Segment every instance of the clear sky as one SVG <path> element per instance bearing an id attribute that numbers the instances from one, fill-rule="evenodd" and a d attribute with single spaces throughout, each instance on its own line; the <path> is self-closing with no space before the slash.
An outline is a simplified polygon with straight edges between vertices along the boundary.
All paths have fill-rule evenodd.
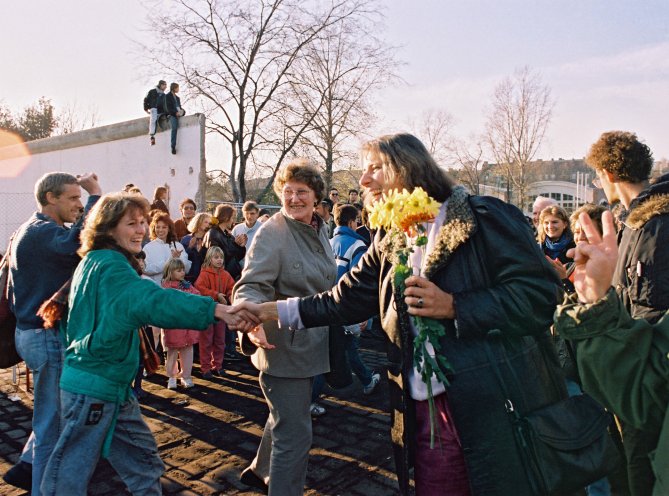
<path id="1" fill-rule="evenodd" d="M 409 122 L 431 107 L 447 110 L 456 120 L 455 134 L 462 137 L 483 131 L 487 106 L 496 83 L 525 64 L 540 72 L 556 100 L 554 115 L 539 159 L 582 157 L 601 132 L 613 129 L 633 130 L 651 147 L 656 158 L 669 157 L 669 0 L 381 0 L 386 9 L 386 24 L 379 33 L 398 48 L 398 55 L 405 63 L 400 73 L 407 84 L 388 89 L 376 98 L 375 110 L 380 117 L 379 130 L 385 132 L 409 129 Z M 142 29 L 146 13 L 139 0 L 117 0 L 113 2 L 32 0 L 0 2 L 2 16 L 0 100 L 16 111 L 46 95 L 58 108 L 76 103 L 80 109 L 97 108 L 100 126 L 143 116 L 141 101 L 147 90 L 165 75 L 152 73 L 131 41 L 151 39 Z M 209 166 L 222 167 L 222 153 L 208 153 Z"/>

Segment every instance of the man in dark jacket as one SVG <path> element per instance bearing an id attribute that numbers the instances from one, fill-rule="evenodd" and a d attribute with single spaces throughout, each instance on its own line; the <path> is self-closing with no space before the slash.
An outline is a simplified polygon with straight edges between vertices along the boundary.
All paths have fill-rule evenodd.
<path id="1" fill-rule="evenodd" d="M 179 91 L 179 85 L 176 83 L 170 83 L 170 92 L 165 96 L 166 112 L 169 117 L 171 132 L 171 150 L 172 154 L 176 154 L 176 148 L 177 132 L 179 125 L 179 118 L 185 115 L 185 110 L 181 107 L 180 98 L 176 95 Z"/>
<path id="2" fill-rule="evenodd" d="M 165 104 L 165 91 L 167 84 L 164 80 L 160 80 L 157 86 L 149 90 L 144 100 L 144 111 L 150 115 L 149 127 L 150 141 L 150 145 L 155 145 L 155 134 L 158 121 L 161 115 L 165 113 L 164 102 Z"/>
<path id="3" fill-rule="evenodd" d="M 619 255 L 612 283 L 627 310 L 633 318 L 644 318 L 652 324 L 657 322 L 669 308 L 669 252 L 664 252 L 669 246 L 669 175 L 662 176 L 653 185 L 649 185 L 649 178 L 653 162 L 651 150 L 639 141 L 634 133 L 618 131 L 605 132 L 592 146 L 585 161 L 596 171 L 595 183 L 603 189 L 610 204 L 619 201 L 626 208 L 620 219 L 622 227 L 618 235 Z M 632 496 L 651 496 L 654 479 L 648 454 L 656 447 L 659 433 L 657 429 L 641 430 L 623 422 L 623 439 L 627 458 L 630 487 Z"/>

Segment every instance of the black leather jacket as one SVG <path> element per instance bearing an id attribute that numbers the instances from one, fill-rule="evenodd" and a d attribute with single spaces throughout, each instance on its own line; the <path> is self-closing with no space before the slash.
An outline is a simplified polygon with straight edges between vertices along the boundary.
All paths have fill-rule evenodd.
<path id="1" fill-rule="evenodd" d="M 500 359 L 499 367 L 505 375 L 511 366 L 523 383 L 524 391 L 511 391 L 514 401 L 523 413 L 556 401 L 565 395 L 564 382 L 548 379 L 561 373 L 554 351 L 552 360 L 546 360 L 539 350 L 536 342 L 545 340 L 560 293 L 559 280 L 541 252 L 524 217 L 519 210 L 494 198 L 470 196 L 461 188 L 455 188 L 447 206 L 447 216 L 434 249 L 428 258 L 425 271 L 426 277 L 454 297 L 457 321 L 443 320 L 447 334 L 442 340 L 442 351 L 454 370 L 447 391 L 450 409 L 462 444 L 472 495 L 498 496 L 531 495 L 521 460 L 516 450 L 511 424 L 503 408 L 504 398 L 486 355 L 486 341 L 490 330 L 500 330 L 508 361 Z M 300 300 L 299 309 L 305 327 L 327 322 L 334 324 L 360 322 L 380 311 L 383 328 L 389 340 L 388 351 L 392 430 L 396 466 L 402 494 L 409 494 L 409 473 L 414 447 L 414 404 L 408 393 L 407 377 L 413 363 L 413 337 L 409 329 L 407 308 L 402 295 L 396 293 L 392 281 L 397 238 L 378 232 L 362 263 L 342 278 L 332 291 Z M 496 356 L 503 356 L 498 343 Z"/>

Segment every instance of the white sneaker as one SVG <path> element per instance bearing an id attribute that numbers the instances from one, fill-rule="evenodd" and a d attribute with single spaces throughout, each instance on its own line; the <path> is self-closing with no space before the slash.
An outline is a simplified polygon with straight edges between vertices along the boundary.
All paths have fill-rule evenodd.
<path id="1" fill-rule="evenodd" d="M 372 394 L 376 387 L 380 381 L 380 374 L 378 373 L 373 373 L 369 384 L 363 387 L 363 394 L 368 395 Z"/>
<path id="2" fill-rule="evenodd" d="M 181 383 L 182 387 L 187 388 L 185 389 L 192 388 L 194 385 L 192 378 L 185 378 L 187 379 L 182 378 L 181 381 Z"/>
<path id="3" fill-rule="evenodd" d="M 172 390 L 177 388 L 177 379 L 175 378 L 169 378 L 168 380 L 167 387 L 168 389 L 172 389 Z"/>
<path id="4" fill-rule="evenodd" d="M 312 403 L 310 406 L 310 413 L 312 417 L 319 417 L 325 415 L 326 411 L 324 407 L 317 403 Z"/>

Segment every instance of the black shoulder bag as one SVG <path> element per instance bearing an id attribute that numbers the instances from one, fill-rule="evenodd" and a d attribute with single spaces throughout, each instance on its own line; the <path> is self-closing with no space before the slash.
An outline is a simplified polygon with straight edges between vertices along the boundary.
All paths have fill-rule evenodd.
<path id="1" fill-rule="evenodd" d="M 523 389 L 514 371 L 509 364 L 499 331 L 491 331 L 485 344 L 486 352 L 505 398 L 504 407 L 512 424 L 515 439 L 530 485 L 536 495 L 556 495 L 576 491 L 613 472 L 620 462 L 619 453 L 607 432 L 612 416 L 587 394 L 568 397 L 552 404 L 527 413 L 519 412 L 513 402 L 509 390 L 498 365 L 498 359 L 507 364 L 519 395 L 523 395 Z M 551 367 L 546 356 L 545 343 L 536 339 L 550 373 Z M 493 346 L 501 350 L 499 359 L 493 351 Z"/>
<path id="2" fill-rule="evenodd" d="M 9 268 L 12 243 L 15 235 L 12 235 L 6 252 L 0 263 L 0 364 L 0 368 L 8 368 L 13 366 L 22 361 L 15 347 L 15 340 L 16 318 L 10 308 L 9 301 Z"/>

